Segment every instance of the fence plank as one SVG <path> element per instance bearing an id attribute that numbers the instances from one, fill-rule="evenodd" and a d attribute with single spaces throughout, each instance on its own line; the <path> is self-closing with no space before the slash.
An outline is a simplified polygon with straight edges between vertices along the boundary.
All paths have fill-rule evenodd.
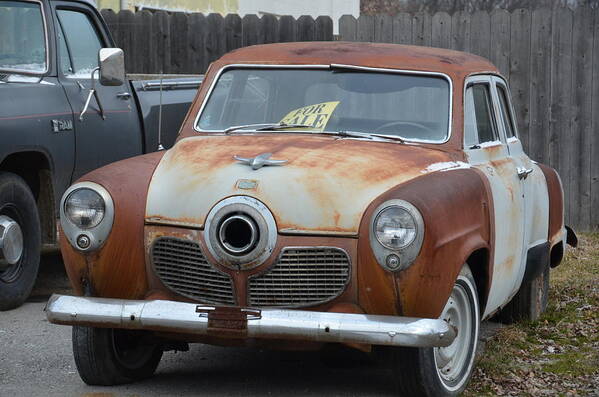
<path id="1" fill-rule="evenodd" d="M 393 20 L 393 42 L 401 44 L 412 44 L 412 18 L 411 14 L 403 12 L 396 15 Z"/>
<path id="2" fill-rule="evenodd" d="M 170 34 L 170 38 L 177 38 L 176 40 L 170 39 L 170 52 L 172 61 L 170 70 L 174 73 L 187 73 L 191 72 L 187 68 L 189 63 L 188 58 L 189 54 L 188 47 L 189 49 L 188 36 L 188 15 L 185 13 L 175 13 L 171 15 Z"/>
<path id="3" fill-rule="evenodd" d="M 357 36 L 357 41 L 364 42 L 370 42 L 374 41 L 374 27 L 375 17 L 370 15 L 363 15 L 358 18 L 357 25 L 358 29 Z"/>
<path id="4" fill-rule="evenodd" d="M 278 41 L 278 20 L 274 15 L 270 14 L 265 14 L 260 20 L 259 27 L 260 43 L 273 43 Z"/>
<path id="5" fill-rule="evenodd" d="M 593 68 L 592 85 L 592 125 L 590 141 L 591 151 L 591 173 L 590 177 L 591 187 L 591 228 L 595 230 L 599 227 L 599 132 L 599 112 L 597 109 L 599 106 L 599 10 L 595 8 L 594 14 Z"/>
<path id="6" fill-rule="evenodd" d="M 213 62 L 225 53 L 225 42 L 224 19 L 220 14 L 212 13 L 206 18 L 207 26 L 206 46 L 208 61 Z"/>
<path id="7" fill-rule="evenodd" d="M 127 70 L 135 70 L 137 65 L 135 63 L 139 58 L 137 54 L 138 49 L 136 45 L 131 45 L 131 43 L 135 43 L 135 39 L 134 35 L 135 31 L 134 20 L 134 14 L 129 10 L 121 10 L 117 15 L 117 23 L 119 27 L 115 39 L 117 43 L 127 43 L 127 47 L 125 55 L 125 65 Z"/>
<path id="8" fill-rule="evenodd" d="M 333 41 L 333 22 L 331 18 L 327 16 L 320 16 L 315 19 L 316 40 L 321 41 Z"/>
<path id="9" fill-rule="evenodd" d="M 435 47 L 444 48 L 449 48 L 451 40 L 451 17 L 448 13 L 444 12 L 436 12 L 432 17 L 432 21 L 431 46 Z"/>
<path id="10" fill-rule="evenodd" d="M 124 49 L 124 45 L 129 43 L 120 43 L 117 41 L 118 37 L 118 33 L 119 27 L 117 14 L 111 9 L 102 9 L 100 12 L 107 25 L 116 44 L 118 46 Z"/>
<path id="11" fill-rule="evenodd" d="M 570 222 L 587 231 L 590 227 L 591 206 L 590 197 L 590 165 L 591 161 L 590 140 L 592 133 L 592 90 L 588 90 L 592 85 L 593 24 L 595 15 L 582 8 L 575 10 L 572 37 L 572 100 L 571 131 L 572 135 L 571 142 L 570 161 L 568 166 L 570 173 Z"/>
<path id="12" fill-rule="evenodd" d="M 279 38 L 280 42 L 292 42 L 296 40 L 296 36 L 297 26 L 295 18 L 291 16 L 282 16 L 279 22 Z"/>
<path id="13" fill-rule="evenodd" d="M 426 46 L 431 46 L 432 27 L 431 26 L 432 22 L 432 18 L 430 14 L 424 12 L 420 12 L 413 15 L 412 22 L 412 44 Z"/>
<path id="14" fill-rule="evenodd" d="M 247 46 L 254 45 L 259 43 L 258 26 L 261 20 L 255 15 L 245 15 L 242 19 L 242 46 Z"/>
<path id="15" fill-rule="evenodd" d="M 564 190 L 565 210 L 565 217 L 568 222 L 570 218 L 569 208 L 571 195 L 571 188 L 570 171 L 568 166 L 570 154 L 572 150 L 572 138 L 570 126 L 570 104 L 572 93 L 572 13 L 570 9 L 563 8 L 554 10 L 553 17 L 553 41 L 551 64 L 551 100 L 549 154 L 549 163 L 557 170 L 561 177 Z"/>
<path id="16" fill-rule="evenodd" d="M 450 48 L 461 51 L 470 51 L 470 41 L 471 21 L 471 17 L 470 13 L 463 11 L 453 13 L 451 21 L 451 39 Z"/>
<path id="17" fill-rule="evenodd" d="M 153 15 L 152 24 L 153 39 L 155 42 L 155 55 L 152 59 L 152 69 L 156 71 L 156 73 L 164 73 L 170 70 L 171 59 L 170 58 L 170 42 L 169 31 L 170 33 L 169 24 L 170 26 L 169 15 L 163 11 L 158 11 Z"/>
<path id="18" fill-rule="evenodd" d="M 531 34 L 530 28 L 531 22 L 531 12 L 527 9 L 519 9 L 512 12 L 510 23 L 510 79 L 509 81 L 511 94 L 517 121 L 519 136 L 525 151 L 528 151 L 529 145 L 529 124 L 530 120 L 529 116 L 530 102 L 529 82 L 530 78 L 530 60 L 531 50 L 530 46 Z"/>
<path id="19" fill-rule="evenodd" d="M 190 25 L 188 31 L 188 39 L 190 50 L 189 63 L 190 61 L 189 69 L 194 73 L 201 73 L 207 69 L 208 65 L 207 57 L 205 52 L 206 28 L 206 19 L 204 15 L 199 13 L 194 13 L 189 16 L 188 21 Z"/>
<path id="20" fill-rule="evenodd" d="M 357 30 L 358 32 L 357 23 L 357 19 L 352 15 L 343 15 L 339 21 L 339 32 L 340 40 L 345 41 L 357 41 Z"/>
<path id="21" fill-rule="evenodd" d="M 386 15 L 379 15 L 375 16 L 374 25 L 374 42 L 387 43 L 393 43 L 393 17 L 385 14 Z"/>
<path id="22" fill-rule="evenodd" d="M 490 15 L 485 11 L 480 10 L 472 14 L 471 19 L 470 51 L 475 54 L 486 58 L 490 58 L 491 38 L 491 26 Z"/>
<path id="23" fill-rule="evenodd" d="M 505 10 L 496 9 L 491 14 L 491 36 L 493 45 L 492 46 L 490 54 L 490 59 L 498 68 L 504 77 L 509 78 L 510 25 L 510 14 Z"/>
<path id="24" fill-rule="evenodd" d="M 299 16 L 297 26 L 298 24 L 298 37 L 297 35 L 299 41 L 315 41 L 315 20 L 310 16 L 304 15 L 300 17 Z"/>
<path id="25" fill-rule="evenodd" d="M 551 55 L 551 40 L 547 40 L 552 36 L 552 26 L 551 9 L 540 9 L 532 10 L 531 37 L 531 45 L 530 94 L 530 104 L 529 157 L 539 162 L 548 164 L 549 159 L 548 152 L 549 114 L 551 93 L 550 74 L 551 66 L 548 60 Z"/>
<path id="26" fill-rule="evenodd" d="M 225 48 L 226 52 L 228 52 L 241 47 L 242 45 L 242 21 L 239 15 L 235 14 L 228 14 L 225 18 L 224 22 L 225 34 Z"/>

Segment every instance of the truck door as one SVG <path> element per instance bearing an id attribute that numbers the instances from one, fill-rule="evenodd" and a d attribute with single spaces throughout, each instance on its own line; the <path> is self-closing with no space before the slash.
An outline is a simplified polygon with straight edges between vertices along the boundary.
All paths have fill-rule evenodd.
<path id="1" fill-rule="evenodd" d="M 524 223 L 525 211 L 522 185 L 518 176 L 518 170 L 511 158 L 505 137 L 498 121 L 498 111 L 493 96 L 492 78 L 488 76 L 475 76 L 467 80 L 464 103 L 464 123 L 465 151 L 470 164 L 481 171 L 488 180 L 491 191 L 493 203 L 492 224 L 494 228 L 493 245 L 493 268 L 492 283 L 484 315 L 490 314 L 509 300 L 517 290 L 516 282 L 521 278 L 521 272 L 524 267 Z"/>
<path id="2" fill-rule="evenodd" d="M 74 113 L 75 131 L 76 158 L 73 180 L 92 170 L 109 163 L 142 153 L 142 144 L 141 127 L 135 104 L 131 95 L 131 89 L 128 83 L 118 87 L 106 87 L 99 84 L 97 71 L 94 75 L 96 88 L 104 113 L 105 119 L 101 114 L 99 105 L 93 96 L 86 112 L 80 116 L 91 88 L 92 70 L 98 66 L 98 52 L 100 48 L 113 46 L 96 12 L 84 4 L 72 2 L 53 2 L 53 11 L 58 39 L 59 55 L 58 75 Z"/>

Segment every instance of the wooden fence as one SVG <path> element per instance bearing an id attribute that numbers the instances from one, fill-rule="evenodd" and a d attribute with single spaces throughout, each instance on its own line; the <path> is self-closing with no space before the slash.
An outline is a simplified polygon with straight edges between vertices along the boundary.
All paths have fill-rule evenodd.
<path id="1" fill-rule="evenodd" d="M 272 15 L 266 15 L 260 18 L 255 15 L 247 15 L 242 18 L 238 15 L 230 14 L 223 18 L 220 14 L 210 14 L 206 16 L 198 13 L 191 14 L 141 11 L 143 12 L 120 11 L 117 15 L 111 10 L 102 10 L 101 12 L 107 23 L 117 44 L 125 50 L 127 71 L 135 73 L 181 73 L 192 74 L 203 73 L 209 64 L 227 52 L 242 47 L 257 44 L 279 42 L 306 41 L 333 41 L 333 26 L 331 18 L 303 16 L 296 19 L 290 16 L 276 17 Z"/>
<path id="2" fill-rule="evenodd" d="M 455 49 L 474 53 L 490 59 L 509 81 L 517 115 L 520 134 L 525 148 L 532 158 L 555 167 L 561 175 L 566 199 L 566 222 L 582 230 L 597 229 L 599 225 L 599 10 L 579 6 L 575 11 L 565 8 L 518 9 L 511 12 L 503 10 L 455 13 L 451 15 L 443 12 L 352 17 L 346 15 L 340 19 L 340 40 L 402 43 Z M 102 10 L 118 44 L 126 50 L 128 71 L 143 73 L 202 73 L 209 63 L 232 49 L 253 44 L 292 41 L 333 40 L 331 18 L 321 16 L 315 20 L 310 17 L 264 17 L 228 15 L 224 18 L 219 15 L 150 13 L 146 11 L 134 14 L 128 11 L 115 12 Z"/>

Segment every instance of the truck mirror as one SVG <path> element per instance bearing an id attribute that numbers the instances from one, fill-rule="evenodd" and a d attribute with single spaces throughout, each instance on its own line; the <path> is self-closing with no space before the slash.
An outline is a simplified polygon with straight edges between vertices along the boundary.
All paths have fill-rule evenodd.
<path id="1" fill-rule="evenodd" d="M 125 74 L 124 53 L 122 49 L 118 48 L 103 48 L 99 50 L 98 58 L 99 56 L 100 78 L 100 84 L 106 86 L 120 86 L 124 84 L 125 80 Z"/>

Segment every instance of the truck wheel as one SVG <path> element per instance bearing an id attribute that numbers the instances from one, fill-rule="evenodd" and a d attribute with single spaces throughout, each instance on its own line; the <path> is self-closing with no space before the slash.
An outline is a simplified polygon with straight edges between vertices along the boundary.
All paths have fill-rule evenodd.
<path id="1" fill-rule="evenodd" d="M 152 376 L 160 361 L 163 352 L 161 346 L 148 339 L 148 335 L 142 331 L 134 331 L 115 329 L 86 327 L 82 326 L 73 326 L 72 335 L 74 358 L 81 379 L 88 385 L 112 385 L 129 383 L 147 378 Z"/>
<path id="2" fill-rule="evenodd" d="M 550 270 L 548 264 L 544 271 L 531 281 L 522 284 L 519 290 L 509 303 L 496 315 L 496 319 L 502 323 L 509 324 L 521 321 L 536 321 L 546 309 L 548 301 Z"/>
<path id="3" fill-rule="evenodd" d="M 22 178 L 12 173 L 0 172 L 0 311 L 13 309 L 21 305 L 28 297 L 33 287 L 38 273 L 41 249 L 41 227 L 36 202 L 31 190 Z"/>
<path id="4" fill-rule="evenodd" d="M 400 396 L 455 396 L 460 394 L 465 388 L 473 372 L 474 361 L 478 339 L 480 319 L 479 304 L 476 285 L 468 265 L 465 265 L 457 279 L 452 292 L 440 318 L 443 318 L 458 329 L 457 337 L 450 346 L 441 348 L 392 348 L 391 361 Z"/>

